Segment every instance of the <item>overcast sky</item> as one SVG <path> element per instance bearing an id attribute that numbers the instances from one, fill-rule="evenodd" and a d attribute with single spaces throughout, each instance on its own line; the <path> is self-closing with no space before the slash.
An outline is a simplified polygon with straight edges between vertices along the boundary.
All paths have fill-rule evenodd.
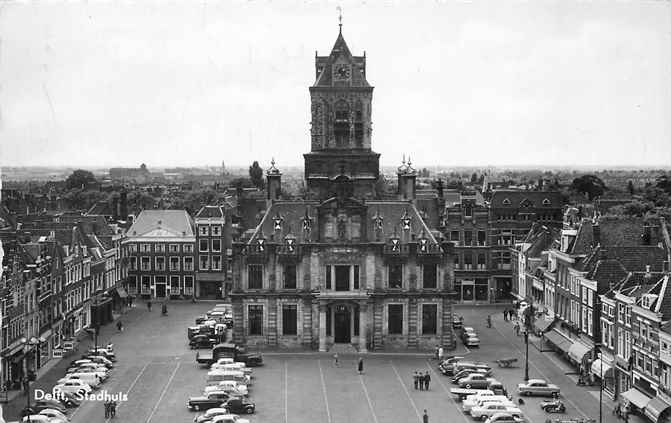
<path id="1" fill-rule="evenodd" d="M 258 159 L 265 167 L 273 155 L 279 165 L 302 165 L 302 154 L 309 150 L 309 87 L 314 81 L 314 54 L 328 55 L 338 34 L 336 3 L 275 1 L 177 2 L 58 2 L 2 3 L 0 11 L 0 159 L 3 165 L 134 166 L 190 165 L 245 164 Z M 518 2 L 498 1 L 480 2 L 343 2 L 343 34 L 353 54 L 367 54 L 367 79 L 375 88 L 373 99 L 373 149 L 381 154 L 384 165 L 399 163 L 403 153 L 410 154 L 417 165 L 668 165 L 671 161 L 671 7 L 668 1 L 587 2 L 566 0 Z"/>

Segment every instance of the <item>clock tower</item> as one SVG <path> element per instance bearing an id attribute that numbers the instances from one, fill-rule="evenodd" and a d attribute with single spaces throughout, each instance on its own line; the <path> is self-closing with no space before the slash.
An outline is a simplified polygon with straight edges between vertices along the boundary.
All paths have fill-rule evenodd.
<path id="1" fill-rule="evenodd" d="M 304 154 L 305 164 L 305 176 L 308 188 L 321 199 L 329 198 L 346 189 L 348 195 L 360 198 L 370 198 L 374 196 L 374 186 L 379 176 L 379 154 L 371 150 L 371 108 L 373 88 L 366 80 L 366 55 L 353 57 L 343 37 L 342 26 L 331 53 L 327 56 L 315 55 L 315 83 L 309 88 L 311 99 L 311 152 Z"/>

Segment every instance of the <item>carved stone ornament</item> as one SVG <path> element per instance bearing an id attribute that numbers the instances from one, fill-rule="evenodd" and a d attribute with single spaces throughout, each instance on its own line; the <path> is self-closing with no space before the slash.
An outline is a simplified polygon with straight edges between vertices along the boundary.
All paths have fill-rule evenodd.
<path id="1" fill-rule="evenodd" d="M 391 240 L 392 248 L 391 248 L 393 252 L 399 252 L 400 250 L 400 240 L 397 238 L 392 238 Z"/>
<path id="2" fill-rule="evenodd" d="M 403 230 L 410 230 L 411 228 L 411 222 L 412 218 L 411 217 L 408 213 L 406 208 L 403 215 L 401 218 L 401 225 Z"/>
<path id="3" fill-rule="evenodd" d="M 278 213 L 272 218 L 273 220 L 274 231 L 279 231 L 281 230 L 281 226 L 284 219 Z"/>

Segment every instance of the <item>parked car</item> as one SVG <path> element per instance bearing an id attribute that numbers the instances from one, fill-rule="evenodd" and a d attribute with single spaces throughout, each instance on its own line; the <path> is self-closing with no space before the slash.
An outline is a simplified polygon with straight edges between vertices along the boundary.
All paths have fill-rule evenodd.
<path id="1" fill-rule="evenodd" d="M 525 421 L 522 418 L 513 416 L 512 414 L 504 412 L 500 412 L 494 414 L 485 421 L 485 423 L 516 423 Z"/>
<path id="2" fill-rule="evenodd" d="M 94 363 L 105 366 L 106 368 L 110 369 L 114 367 L 114 363 L 103 355 L 94 355 L 94 353 L 90 353 L 83 356 L 84 359 L 87 359 Z"/>
<path id="3" fill-rule="evenodd" d="M 229 409 L 232 413 L 247 414 L 253 414 L 255 411 L 255 404 L 251 402 L 245 398 L 232 398 L 223 403 L 223 407 Z"/>
<path id="4" fill-rule="evenodd" d="M 204 393 L 220 390 L 232 393 L 232 394 L 242 396 L 247 396 L 249 393 L 248 387 L 244 384 L 242 384 L 234 380 L 225 380 L 221 381 L 215 385 L 206 386 Z"/>
<path id="5" fill-rule="evenodd" d="M 252 368 L 246 366 L 246 364 L 241 362 L 235 362 L 229 363 L 219 364 L 211 366 L 211 370 L 223 370 L 240 371 L 247 375 L 251 377 L 253 372 Z"/>
<path id="6" fill-rule="evenodd" d="M 471 410 L 471 416 L 475 419 L 480 419 L 485 420 L 494 414 L 504 412 L 510 414 L 514 417 L 521 417 L 522 412 L 517 406 L 502 403 L 494 402 L 487 402 L 480 406 L 473 407 Z"/>
<path id="7" fill-rule="evenodd" d="M 66 406 L 56 399 L 44 400 L 45 399 L 34 402 L 36 403 L 31 404 L 31 412 L 35 414 L 39 414 L 42 410 L 49 409 L 53 409 L 65 413 L 66 411 Z"/>
<path id="8" fill-rule="evenodd" d="M 466 377 L 459 380 L 458 384 L 460 388 L 473 389 L 487 389 L 492 381 L 495 381 L 493 379 L 481 374 L 471 374 Z"/>
<path id="9" fill-rule="evenodd" d="M 209 393 L 206 395 L 191 397 L 188 399 L 187 406 L 189 409 L 197 411 L 202 410 L 206 410 L 211 408 L 220 407 L 221 404 L 231 398 L 233 396 L 229 393 L 224 391 L 215 391 Z"/>
<path id="10" fill-rule="evenodd" d="M 452 378 L 452 383 L 456 384 L 461 379 L 466 377 L 471 374 L 480 374 L 485 376 L 489 376 L 489 371 L 483 369 L 471 368 L 465 368 L 467 369 L 463 369 Z"/>
<path id="11" fill-rule="evenodd" d="M 456 374 L 461 370 L 467 368 L 475 368 L 482 369 L 491 370 L 491 366 L 486 363 L 478 362 L 459 361 L 459 362 L 452 364 L 452 374 Z"/>
<path id="12" fill-rule="evenodd" d="M 510 405 L 514 405 L 510 401 L 507 396 L 493 395 L 485 395 L 480 397 L 472 399 L 467 399 L 462 402 L 462 411 L 469 413 L 472 408 L 482 405 L 489 402 L 506 403 L 510 403 Z"/>
<path id="13" fill-rule="evenodd" d="M 53 419 L 60 419 L 65 421 L 69 421 L 69 418 L 63 413 L 55 409 L 44 409 L 37 414 L 42 415 L 49 417 Z"/>
<path id="14" fill-rule="evenodd" d="M 76 394 L 91 393 L 92 389 L 89 385 L 80 380 L 73 379 L 75 380 L 68 380 L 63 383 L 54 386 L 53 390 L 62 392 L 67 393 Z"/>
<path id="15" fill-rule="evenodd" d="M 214 417 L 211 421 L 211 423 L 249 423 L 249 420 L 240 417 L 240 416 L 234 414 L 231 414 L 227 415 L 221 415 Z"/>
<path id="16" fill-rule="evenodd" d="M 454 329 L 460 329 L 463 327 L 463 323 L 459 316 L 453 316 L 453 318 L 452 325 Z"/>
<path id="17" fill-rule="evenodd" d="M 102 356 L 113 362 L 116 362 L 116 356 L 114 352 L 108 349 L 98 349 L 92 348 L 88 350 L 87 354 L 97 355 L 98 356 Z"/>
<path id="18" fill-rule="evenodd" d="M 217 340 L 207 335 L 200 334 L 195 336 L 189 341 L 189 345 L 191 349 L 210 348 L 217 343 Z"/>
<path id="19" fill-rule="evenodd" d="M 195 318 L 195 323 L 196 325 L 200 325 L 207 320 L 208 320 L 208 317 L 204 315 L 200 315 Z"/>
<path id="20" fill-rule="evenodd" d="M 463 330 L 461 337 L 463 343 L 467 346 L 471 346 L 475 347 L 480 345 L 480 340 L 473 328 L 468 327 Z"/>
<path id="21" fill-rule="evenodd" d="M 56 384 L 63 384 L 69 381 L 73 380 L 77 380 L 81 381 L 86 384 L 88 384 L 91 388 L 96 389 L 100 386 L 101 382 L 100 378 L 96 374 L 92 373 L 71 373 L 73 374 L 68 374 L 64 377 L 58 380 Z"/>
<path id="22" fill-rule="evenodd" d="M 545 380 L 539 379 L 531 379 L 524 383 L 518 383 L 518 394 L 521 396 L 547 396 L 558 397 L 560 394 L 560 388 L 556 385 L 547 383 Z"/>
<path id="23" fill-rule="evenodd" d="M 67 423 L 67 421 L 60 419 L 55 418 L 51 418 L 45 415 L 36 414 L 34 415 L 24 416 L 22 420 L 22 422 L 38 423 Z"/>
<path id="24" fill-rule="evenodd" d="M 228 409 L 221 407 L 209 408 L 205 413 L 198 415 L 193 419 L 194 423 L 209 423 L 215 416 L 222 415 L 230 414 Z"/>

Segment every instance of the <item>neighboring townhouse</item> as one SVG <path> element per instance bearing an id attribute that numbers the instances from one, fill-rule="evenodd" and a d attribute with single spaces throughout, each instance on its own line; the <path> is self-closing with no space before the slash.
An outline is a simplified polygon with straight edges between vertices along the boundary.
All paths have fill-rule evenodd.
<path id="1" fill-rule="evenodd" d="M 230 274 L 230 262 L 232 255 L 233 230 L 232 225 L 232 206 L 227 203 L 223 205 L 202 207 L 195 216 L 197 256 L 196 287 L 195 297 L 203 299 L 208 298 L 224 298 L 230 290 L 231 281 Z"/>

